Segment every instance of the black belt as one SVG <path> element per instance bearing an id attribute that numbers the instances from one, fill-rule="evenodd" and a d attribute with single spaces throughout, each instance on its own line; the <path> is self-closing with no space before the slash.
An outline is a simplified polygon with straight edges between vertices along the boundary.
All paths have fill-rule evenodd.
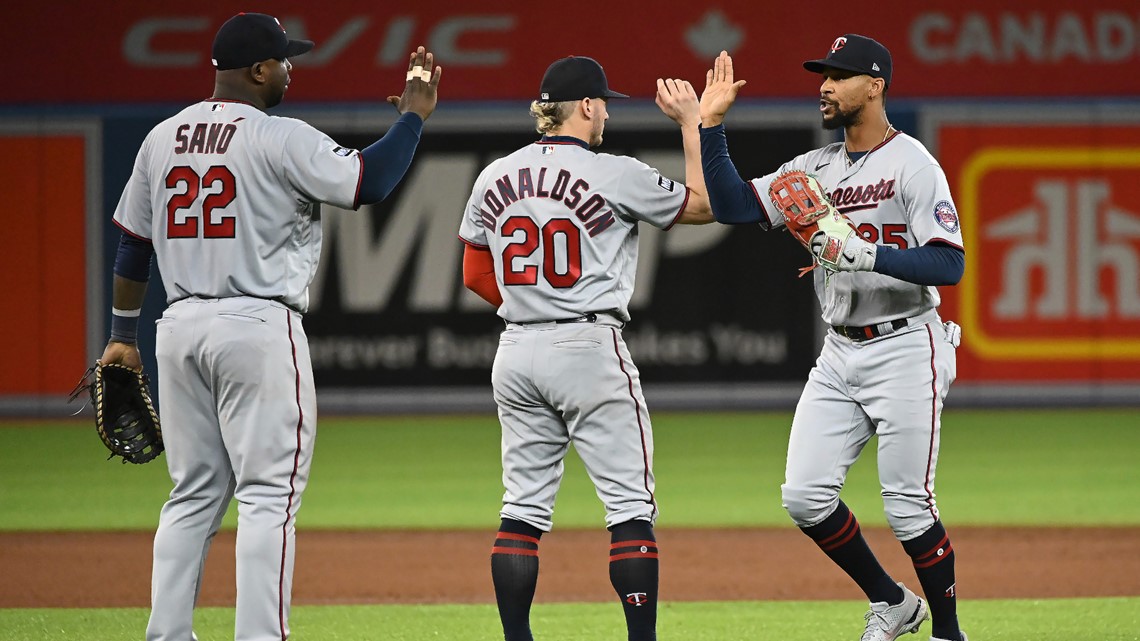
<path id="1" fill-rule="evenodd" d="M 853 341 L 858 342 L 867 340 L 889 334 L 908 326 L 908 319 L 897 319 L 889 322 L 890 330 L 886 332 L 879 328 L 889 323 L 882 323 L 874 325 L 860 327 L 835 325 L 831 328 L 837 333 Z"/>
<path id="2" fill-rule="evenodd" d="M 520 325 L 530 325 L 546 323 L 566 324 L 571 323 L 596 323 L 599 314 L 591 312 L 578 317 L 558 319 L 543 320 L 525 321 L 518 322 L 512 321 L 507 321 L 508 323 Z"/>
<path id="3" fill-rule="evenodd" d="M 194 294 L 172 302 L 178 302 L 190 298 L 209 301 L 221 300 L 224 298 L 235 298 L 242 297 L 263 300 L 269 302 L 276 302 L 298 313 L 302 313 L 301 310 L 286 301 L 284 296 L 270 298 L 246 294 L 241 294 L 233 296 L 223 297 L 213 297 Z"/>
<path id="4" fill-rule="evenodd" d="M 304 314 L 301 310 L 293 305 L 285 301 L 284 297 L 277 297 L 269 300 L 280 303 L 289 309 L 300 314 Z"/>

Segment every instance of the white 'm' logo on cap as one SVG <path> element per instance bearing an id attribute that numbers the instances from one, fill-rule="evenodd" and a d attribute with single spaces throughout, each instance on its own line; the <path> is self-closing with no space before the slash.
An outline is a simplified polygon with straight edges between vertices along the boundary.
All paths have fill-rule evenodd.
<path id="1" fill-rule="evenodd" d="M 841 36 L 836 39 L 831 46 L 830 51 L 835 52 L 842 48 L 846 45 L 847 38 Z"/>

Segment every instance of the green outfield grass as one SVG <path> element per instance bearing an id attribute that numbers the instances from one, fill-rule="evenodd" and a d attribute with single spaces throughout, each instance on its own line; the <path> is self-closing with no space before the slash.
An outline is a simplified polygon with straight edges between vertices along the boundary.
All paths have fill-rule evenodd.
<path id="1" fill-rule="evenodd" d="M 810 641 L 854 639 L 862 631 L 864 603 L 846 602 L 731 602 L 665 603 L 659 612 L 660 641 Z M 970 637 L 979 641 L 1134 641 L 1140 638 L 1140 598 L 966 601 L 959 608 Z M 433 606 L 305 606 L 293 608 L 291 639 L 295 641 L 420 641 L 434 639 L 454 641 L 502 641 L 498 618 L 494 605 L 439 605 Z M 146 609 L 62 609 L 0 610 L 0 641 L 132 641 L 139 638 L 148 618 Z M 537 638 L 564 641 L 589 641 L 624 638 L 624 623 L 617 604 L 539 604 L 532 613 L 532 628 Z M 232 638 L 233 609 L 203 608 L 197 614 L 195 628 L 201 640 Z M 927 623 L 912 639 L 924 641 L 930 636 Z"/>
<path id="2" fill-rule="evenodd" d="M 937 491 L 943 516 L 954 525 L 1140 525 L 1140 465 L 1140 412 L 1132 410 L 948 411 L 945 415 Z M 498 425 L 491 416 L 322 419 L 311 483 L 299 516 L 301 528 L 495 528 L 501 492 Z M 105 462 L 105 452 L 88 422 L 0 422 L 0 530 L 153 529 L 170 484 L 162 460 L 142 467 Z M 789 526 L 779 498 L 790 413 L 655 414 L 657 491 L 662 510 L 660 526 Z M 671 603 L 663 593 L 659 637 L 662 641 L 851 640 L 860 633 L 865 602 L 783 602 Z M 1140 641 L 1140 598 L 964 601 L 959 608 L 973 641 Z M 300 606 L 292 616 L 294 641 L 423 640 L 497 641 L 502 636 L 493 604 L 417 606 Z M 114 641 L 140 638 L 147 616 L 146 609 L 0 609 L 0 641 Z M 538 604 L 533 613 L 534 630 L 541 640 L 582 641 L 624 637 L 621 611 L 615 604 Z M 600 527 L 603 513 L 580 463 L 572 456 L 554 517 L 559 527 Z M 871 443 L 865 456 L 853 469 L 843 495 L 865 525 L 884 525 Z M 202 640 L 232 638 L 233 608 L 204 608 L 198 613 L 196 628 Z M 914 641 L 926 641 L 930 628 L 924 628 Z"/>
<path id="3" fill-rule="evenodd" d="M 980 524 L 1140 525 L 1140 464 L 1140 412 L 1133 410 L 1049 410 L 951 411 L 945 413 L 936 491 L 944 518 L 955 525 Z M 493 415 L 467 417 L 323 418 L 320 424 L 312 478 L 298 519 L 301 528 L 494 528 L 501 495 L 498 427 Z M 152 529 L 170 487 L 163 459 L 141 467 L 104 461 L 105 451 L 88 422 L 6 422 L 0 429 L 0 530 Z M 778 496 L 791 413 L 655 414 L 657 493 L 662 512 L 659 526 L 789 526 Z M 554 517 L 558 528 L 601 526 L 604 513 L 576 456 L 571 456 Z M 842 496 L 866 525 L 884 525 L 872 444 L 854 467 Z M 231 508 L 225 527 L 236 522 Z"/>

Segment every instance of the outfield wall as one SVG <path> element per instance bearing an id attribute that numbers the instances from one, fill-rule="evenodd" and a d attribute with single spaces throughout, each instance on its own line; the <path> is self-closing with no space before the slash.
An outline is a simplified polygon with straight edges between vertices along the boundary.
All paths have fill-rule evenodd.
<path id="1" fill-rule="evenodd" d="M 924 140 L 941 160 L 955 195 L 968 248 L 967 273 L 960 287 L 942 288 L 944 317 L 961 322 L 965 331 L 953 401 L 960 405 L 1075 404 L 1136 404 L 1140 396 L 1140 293 L 1140 105 L 1117 100 L 1053 106 L 1036 103 L 893 103 L 892 122 Z M 443 104 L 427 128 L 415 162 L 400 187 L 383 204 L 354 213 L 324 208 L 326 245 L 306 321 L 323 410 L 332 413 L 468 411 L 490 410 L 489 371 L 501 323 L 488 306 L 462 288 L 458 216 L 475 176 L 488 161 L 533 139 L 524 105 Z M 109 221 L 141 139 L 153 124 L 178 108 L 173 106 L 41 116 L 17 113 L 1 118 L 3 219 L 26 238 L 1 259 L 23 311 L 1 321 L 13 340 L 11 362 L 0 382 L 0 413 L 55 416 L 75 410 L 62 402 L 82 371 L 102 351 L 109 302 L 110 268 L 119 234 Z M 793 277 L 805 259 L 799 246 L 782 234 L 764 234 L 757 227 L 710 226 L 641 233 L 639 273 L 626 335 L 654 408 L 683 409 L 791 407 L 814 360 L 822 331 L 810 282 Z M 739 107 L 730 120 L 730 149 L 743 176 L 761 175 L 791 156 L 829 141 L 809 104 L 750 102 Z M 638 156 L 674 178 L 684 178 L 676 128 L 648 101 L 631 101 L 613 109 L 604 150 Z M 382 133 L 393 119 L 387 109 L 353 106 L 281 109 L 314 123 L 347 146 L 364 147 Z M 153 322 L 164 306 L 161 280 L 154 270 L 143 322 L 142 345 L 153 345 Z M 157 370 L 147 352 L 148 371 Z"/>

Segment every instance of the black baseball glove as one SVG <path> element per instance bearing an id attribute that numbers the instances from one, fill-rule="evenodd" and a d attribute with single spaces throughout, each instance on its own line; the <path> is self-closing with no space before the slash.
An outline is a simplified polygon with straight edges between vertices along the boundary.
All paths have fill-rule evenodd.
<path id="1" fill-rule="evenodd" d="M 71 396 L 72 400 L 86 390 L 89 394 L 95 412 L 97 433 L 104 444 L 111 452 L 109 459 L 119 455 L 124 461 L 139 464 L 146 463 L 156 458 L 164 449 L 159 420 L 150 396 L 147 377 L 125 365 L 97 363 L 86 372 Z"/>

